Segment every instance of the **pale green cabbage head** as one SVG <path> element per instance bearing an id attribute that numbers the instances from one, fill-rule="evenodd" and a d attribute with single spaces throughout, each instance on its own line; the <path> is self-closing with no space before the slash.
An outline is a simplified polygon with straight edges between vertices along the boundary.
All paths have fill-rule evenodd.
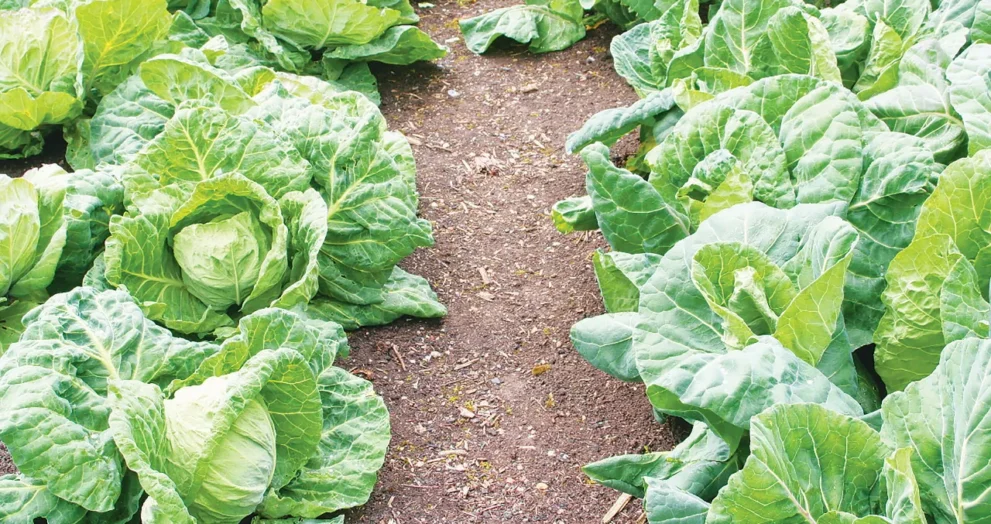
<path id="1" fill-rule="evenodd" d="M 236 522 L 253 512 L 261 502 L 274 474 L 276 461 L 276 430 L 262 398 L 247 400 L 242 412 L 228 430 L 215 435 L 215 422 L 219 411 L 231 408 L 227 394 L 228 382 L 224 377 L 212 377 L 200 385 L 180 389 L 173 398 L 165 401 L 164 406 L 167 439 L 172 445 L 173 456 L 170 461 L 174 467 L 199 473 L 186 488 L 189 512 L 202 523 Z M 177 471 L 175 478 L 181 478 L 185 475 Z"/>
<path id="2" fill-rule="evenodd" d="M 258 279 L 263 260 L 271 245 L 270 236 L 256 219 L 248 212 L 242 212 L 232 216 L 220 216 L 209 222 L 192 224 L 184 228 L 175 235 L 173 247 L 177 262 L 183 270 L 183 278 L 191 293 L 208 305 L 221 309 L 243 302 L 247 298 Z"/>

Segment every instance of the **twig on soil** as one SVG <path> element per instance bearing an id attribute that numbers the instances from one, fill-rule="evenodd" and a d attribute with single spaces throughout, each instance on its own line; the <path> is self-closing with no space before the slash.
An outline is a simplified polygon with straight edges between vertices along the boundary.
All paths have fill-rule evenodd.
<path id="1" fill-rule="evenodd" d="M 391 348 L 393 352 L 397 358 L 400 364 L 403 371 L 407 371 L 407 368 L 405 363 L 396 345 L 394 343 Z"/>
<path id="2" fill-rule="evenodd" d="M 440 487 L 441 486 L 431 485 L 406 484 L 402 484 L 399 486 L 403 487 L 423 489 L 439 489 Z"/>
<path id="3" fill-rule="evenodd" d="M 450 153 L 454 153 L 454 151 L 449 148 L 442 146 L 426 143 L 424 143 L 425 146 L 431 149 L 440 150 Z"/>
<path id="4" fill-rule="evenodd" d="M 466 368 L 476 363 L 479 359 L 476 358 L 464 363 L 457 365 L 453 368 L 455 372 L 465 368 Z"/>
<path id="5" fill-rule="evenodd" d="M 443 456 L 461 455 L 462 456 L 468 454 L 467 451 L 459 449 L 455 449 L 451 450 L 446 450 L 438 452 L 438 455 Z"/>
<path id="6" fill-rule="evenodd" d="M 504 503 L 498 503 L 491 506 L 479 510 L 478 514 L 483 514 L 489 511 L 500 507 L 504 505 Z"/>
<path id="7" fill-rule="evenodd" d="M 604 524 L 608 524 L 625 508 L 632 498 L 630 494 L 622 493 L 607 513 L 602 518 L 601 522 Z"/>

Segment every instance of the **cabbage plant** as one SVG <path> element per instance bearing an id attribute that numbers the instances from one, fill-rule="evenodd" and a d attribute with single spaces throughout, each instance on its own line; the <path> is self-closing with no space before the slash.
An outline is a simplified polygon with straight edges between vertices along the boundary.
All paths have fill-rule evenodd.
<path id="1" fill-rule="evenodd" d="M 125 288 L 139 301 L 149 317 L 174 330 L 185 333 L 204 334 L 235 323 L 229 311 L 236 316 L 268 307 L 291 308 L 308 302 L 317 291 L 317 252 L 326 233 L 326 206 L 314 190 L 288 192 L 278 201 L 261 186 L 237 172 L 213 177 L 196 184 L 183 202 L 170 198 L 165 189 L 148 196 L 150 201 L 136 207 L 126 215 L 113 217 L 110 224 L 111 235 L 106 244 L 104 277 L 110 286 Z"/>
<path id="2" fill-rule="evenodd" d="M 23 177 L 14 179 L 0 174 L 0 252 L 4 253 L 0 258 L 0 353 L 18 338 L 23 328 L 21 317 L 47 298 L 49 290 L 63 288 L 77 284 L 97 255 L 109 233 L 108 224 L 111 215 L 119 211 L 124 191 L 113 175 L 105 171 L 82 171 L 70 174 L 53 164 L 27 171 Z"/>
<path id="3" fill-rule="evenodd" d="M 237 41 L 249 43 L 255 56 L 271 58 L 281 69 L 297 73 L 310 72 L 334 78 L 348 62 L 362 63 L 370 61 L 402 65 L 424 60 L 434 60 L 446 55 L 447 50 L 431 40 L 427 34 L 414 26 L 419 20 L 408 0 L 328 0 L 214 0 L 200 1 L 172 0 L 170 5 L 187 26 L 206 37 L 226 36 Z M 311 51 L 321 52 L 323 59 L 319 64 L 312 62 Z"/>
<path id="4" fill-rule="evenodd" d="M 390 322 L 403 315 L 434 317 L 446 314 L 426 280 L 402 271 L 396 265 L 416 248 L 432 245 L 431 224 L 417 217 L 414 158 L 404 136 L 388 130 L 380 111 L 367 97 L 328 82 L 273 71 L 259 66 L 228 71 L 215 66 L 225 54 L 188 50 L 179 55 L 161 55 L 142 64 L 138 73 L 105 99 L 90 124 L 89 154 L 94 162 L 118 164 L 127 196 L 128 214 L 115 220 L 105 263 L 96 273 L 112 287 L 126 288 L 139 300 L 149 317 L 181 332 L 202 335 L 232 324 L 237 317 L 263 307 L 308 308 L 309 314 L 353 328 Z M 173 78 L 188 78 L 187 83 L 174 83 Z"/>
<path id="5" fill-rule="evenodd" d="M 787 0 L 726 0 L 703 11 L 695 0 L 654 4 L 663 14 L 614 38 L 611 48 L 616 70 L 642 97 L 636 104 L 597 113 L 567 139 L 566 149 L 580 153 L 589 168 L 585 195 L 558 202 L 550 215 L 561 232 L 599 229 L 611 249 L 596 251 L 592 261 L 607 314 L 577 322 L 571 332 L 573 345 L 596 367 L 622 380 L 643 382 L 656 413 L 694 422 L 693 434 L 673 450 L 608 458 L 585 467 L 591 479 L 643 499 L 648 522 L 963 523 L 991 519 L 983 452 L 988 407 L 986 352 L 988 321 L 987 125 L 990 16 L 988 2 L 853 0 L 827 6 Z M 641 148 L 622 167 L 617 166 L 609 146 L 639 128 Z"/>
<path id="6" fill-rule="evenodd" d="M 52 298 L 26 317 L 24 334 L 0 360 L 0 434 L 21 474 L 0 478 L 8 496 L 0 506 L 3 521 L 26 522 L 43 517 L 52 522 L 128 522 L 137 517 L 152 523 L 238 522 L 254 513 L 273 520 L 290 515 L 311 518 L 366 502 L 389 441 L 388 413 L 369 383 L 331 364 L 348 350 L 341 326 L 307 319 L 282 309 L 263 309 L 242 318 L 233 334 L 222 343 L 189 341 L 173 335 L 147 318 L 126 292 L 82 287 Z"/>
<path id="7" fill-rule="evenodd" d="M 159 48 L 172 22 L 164 0 L 87 0 L 78 2 L 22 2 L 0 4 L 0 158 L 30 156 L 40 152 L 44 143 L 44 135 L 55 125 L 73 126 L 88 104 L 91 110 L 100 99 L 130 75 L 139 63 Z"/>
<path id="8" fill-rule="evenodd" d="M 892 132 L 851 93 L 838 85 L 802 75 L 779 75 L 728 92 L 687 111 L 667 131 L 663 140 L 646 154 L 647 178 L 611 164 L 607 148 L 599 144 L 582 148 L 582 156 L 590 168 L 586 181 L 588 198 L 583 215 L 594 214 L 594 222 L 614 251 L 664 255 L 675 243 L 693 233 L 704 220 L 721 210 L 756 200 L 783 210 L 805 203 L 839 203 L 842 215 L 861 235 L 846 280 L 844 312 L 855 348 L 869 343 L 884 310 L 878 299 L 884 289 L 887 264 L 912 240 L 914 222 L 941 169 L 922 139 L 903 133 Z M 594 129 L 597 116 L 585 128 Z"/>

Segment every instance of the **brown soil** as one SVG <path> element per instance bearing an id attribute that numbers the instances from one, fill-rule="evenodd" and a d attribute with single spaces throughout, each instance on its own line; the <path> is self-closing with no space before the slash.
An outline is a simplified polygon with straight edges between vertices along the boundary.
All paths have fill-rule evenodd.
<path id="1" fill-rule="evenodd" d="M 608 25 L 593 30 L 585 40 L 563 52 L 534 56 L 519 46 L 503 46 L 482 57 L 469 53 L 460 38 L 456 20 L 520 2 L 513 0 L 435 0 L 436 7 L 420 9 L 421 26 L 439 42 L 447 41 L 452 53 L 436 65 L 376 69 L 389 127 L 406 133 L 416 153 L 422 215 L 433 223 L 436 246 L 414 253 L 402 266 L 428 278 L 449 310 L 449 317 L 437 322 L 407 320 L 350 334 L 353 356 L 343 365 L 370 377 L 389 405 L 393 427 L 393 443 L 370 503 L 350 513 L 347 521 L 384 524 L 437 523 L 540 522 L 567 524 L 599 522 L 619 493 L 590 483 L 579 469 L 583 464 L 617 454 L 668 449 L 677 441 L 671 427 L 655 423 L 641 385 L 622 383 L 592 368 L 572 349 L 567 335 L 574 321 L 603 311 L 590 260 L 592 249 L 606 245 L 598 234 L 564 236 L 555 231 L 549 217 L 550 205 L 562 198 L 584 193 L 584 167 L 579 158 L 563 153 L 564 138 L 598 110 L 629 104 L 637 97 L 613 71 L 607 47 L 616 30 Z M 633 523 L 643 514 L 635 500 L 612 522 Z M 15 170 L 1 161 L 0 172 Z"/>
<path id="2" fill-rule="evenodd" d="M 676 442 L 669 427 L 656 424 L 641 386 L 625 384 L 592 368 L 572 348 L 567 335 L 574 321 L 603 311 L 590 260 L 592 249 L 605 245 L 598 234 L 566 237 L 555 231 L 548 213 L 558 199 L 584 193 L 584 164 L 563 151 L 564 139 L 596 111 L 635 102 L 636 96 L 615 73 L 607 50 L 615 29 L 604 25 L 568 51 L 533 56 L 522 47 L 505 47 L 477 57 L 468 51 L 461 40 L 449 43 L 452 53 L 437 65 L 379 71 L 383 108 L 391 127 L 411 137 L 418 164 L 421 213 L 434 224 L 436 246 L 415 253 L 403 266 L 430 279 L 450 313 L 441 323 L 402 321 L 392 326 L 361 331 L 350 336 L 356 354 L 348 365 L 372 370 L 374 382 L 389 404 L 393 422 L 393 443 L 378 488 L 369 504 L 353 514 L 360 523 L 497 522 L 597 523 L 619 495 L 615 491 L 591 484 L 579 469 L 585 463 L 618 454 L 670 448 Z M 422 27 L 440 43 L 459 36 L 455 20 L 520 2 L 512 0 L 486 0 L 475 3 L 437 2 L 436 8 L 420 10 Z M 634 522 L 643 511 L 635 501 L 613 522 Z M 473 419 L 462 416 L 463 408 L 475 412 Z"/>

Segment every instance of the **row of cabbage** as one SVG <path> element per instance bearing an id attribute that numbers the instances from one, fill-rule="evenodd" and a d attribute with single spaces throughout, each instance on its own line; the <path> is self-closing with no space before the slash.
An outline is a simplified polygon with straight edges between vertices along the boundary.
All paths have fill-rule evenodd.
<path id="1" fill-rule="evenodd" d="M 701 8 L 697 0 L 660 0 L 653 5 L 664 14 L 613 39 L 615 69 L 642 95 L 639 103 L 598 113 L 567 140 L 568 150 L 579 152 L 587 165 L 586 196 L 558 202 L 552 215 L 560 231 L 599 230 L 612 249 L 594 252 L 593 263 L 607 313 L 575 324 L 570 335 L 576 348 L 594 366 L 624 381 L 642 381 L 658 417 L 680 417 L 694 424 L 691 436 L 673 450 L 608 458 L 584 468 L 591 479 L 644 499 L 648 522 L 976 523 L 991 520 L 991 357 L 989 291 L 991 262 L 991 3 L 986 0 L 854 0 L 830 7 L 789 0 L 727 0 Z M 641 148 L 622 168 L 615 165 L 609 146 L 639 128 Z"/>
<path id="2" fill-rule="evenodd" d="M 165 5 L 164 1 L 100 0 L 68 4 L 20 6 L 0 13 L 0 96 L 25 105 L 0 104 L 0 118 L 43 116 L 20 128 L 31 142 L 63 124 L 73 173 L 49 164 L 16 178 L 0 175 L 0 435 L 20 473 L 0 477 L 0 521 L 15 524 L 44 519 L 51 523 L 236 523 L 253 514 L 257 522 L 279 522 L 288 517 L 314 519 L 365 503 L 372 492 L 390 437 L 389 415 L 370 383 L 333 364 L 349 351 L 344 330 L 388 323 L 401 316 L 438 317 L 447 313 L 426 281 L 396 266 L 410 252 L 433 243 L 430 223 L 417 217 L 416 171 L 411 146 L 401 134 L 387 129 L 365 58 L 401 61 L 421 32 L 407 25 L 413 11 L 405 1 L 378 8 L 357 1 Z M 281 20 L 292 20 L 292 30 L 323 35 L 320 46 L 289 38 Z M 55 71 L 83 83 L 64 91 Z M 90 45 L 100 48 L 97 66 L 88 66 Z M 287 72 L 302 49 L 309 62 Z M 63 55 L 60 38 L 79 46 Z M 352 19 L 344 15 L 353 7 L 367 16 Z"/>
<path id="3" fill-rule="evenodd" d="M 0 0 L 0 159 L 36 155 L 43 149 L 45 135 L 62 128 L 72 153 L 85 154 L 89 118 L 101 100 L 132 75 L 139 64 L 156 55 L 177 52 L 185 47 L 206 48 L 226 54 L 220 67 L 230 68 L 258 64 L 297 74 L 317 76 L 340 88 L 358 90 L 378 102 L 377 84 L 367 64 L 371 62 L 400 65 L 444 57 L 447 51 L 414 25 L 419 19 L 407 0 L 126 0 Z M 69 154 L 75 168 L 87 161 Z"/>

